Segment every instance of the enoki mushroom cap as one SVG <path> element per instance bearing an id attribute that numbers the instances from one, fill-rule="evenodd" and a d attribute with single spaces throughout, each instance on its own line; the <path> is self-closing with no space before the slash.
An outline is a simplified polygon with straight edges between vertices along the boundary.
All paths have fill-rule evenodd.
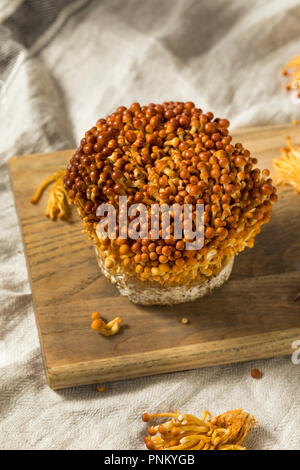
<path id="1" fill-rule="evenodd" d="M 269 176 L 268 170 L 261 171 L 255 167 L 257 161 L 241 143 L 233 143 L 228 129 L 230 124 L 227 119 L 215 118 L 212 112 L 205 113 L 191 102 L 168 102 L 161 104 L 150 103 L 147 107 L 134 102 L 129 108 L 121 106 L 111 115 L 97 121 L 96 125 L 86 132 L 68 166 L 64 180 L 70 198 L 77 207 L 89 236 L 95 242 L 105 258 L 105 268 L 115 270 L 120 268 L 142 280 L 152 279 L 177 283 L 183 275 L 191 279 L 201 274 L 209 277 L 221 269 L 224 258 L 228 259 L 246 246 L 253 246 L 254 239 L 262 224 L 269 221 L 273 203 L 277 200 L 276 191 Z M 159 239 L 152 239 L 149 229 L 151 222 L 151 207 L 154 203 L 163 204 L 192 204 L 192 225 L 195 230 L 195 213 L 197 204 L 204 204 L 204 245 L 201 249 L 187 250 L 185 243 L 188 239 L 175 239 L 174 222 L 172 215 L 169 223 L 170 237 L 163 239 L 161 232 L 161 218 L 159 225 Z M 127 240 L 123 238 L 117 218 L 117 240 L 98 239 L 96 228 L 101 218 L 95 214 L 100 203 L 109 203 L 115 207 L 119 216 L 119 196 L 127 196 L 128 207 L 137 203 L 143 203 L 148 211 L 148 221 L 144 221 L 149 237 L 135 240 L 129 230 Z"/>

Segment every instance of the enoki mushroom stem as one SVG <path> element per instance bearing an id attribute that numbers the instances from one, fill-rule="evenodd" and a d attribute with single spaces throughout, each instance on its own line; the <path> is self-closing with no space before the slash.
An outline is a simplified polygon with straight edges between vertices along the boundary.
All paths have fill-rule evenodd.
<path id="1" fill-rule="evenodd" d="M 116 334 L 119 330 L 120 325 L 123 321 L 121 317 L 117 317 L 107 323 L 104 322 L 100 317 L 100 316 L 99 312 L 94 312 L 91 317 L 93 321 L 92 320 L 91 328 L 105 336 L 111 336 Z"/>
<path id="2" fill-rule="evenodd" d="M 282 158 L 273 160 L 273 165 L 277 172 L 275 176 L 277 185 L 289 185 L 293 187 L 296 192 L 300 194 L 300 145 L 296 149 L 293 145 L 290 137 L 287 137 L 287 147 L 281 149 Z"/>
<path id="3" fill-rule="evenodd" d="M 159 425 L 150 427 L 145 438 L 146 447 L 150 450 L 247 450 L 242 444 L 250 429 L 256 425 L 256 421 L 254 417 L 240 409 L 236 409 L 224 413 L 218 416 L 213 418 L 210 412 L 206 410 L 201 419 L 189 414 L 182 414 L 176 410 L 172 413 L 158 413 L 154 414 L 144 413 L 142 417 L 143 421 L 147 422 L 155 418 L 172 418 Z"/>
<path id="4" fill-rule="evenodd" d="M 45 189 L 51 184 L 53 185 L 49 193 L 48 202 L 45 214 L 48 217 L 52 220 L 56 220 L 58 218 L 63 219 L 67 219 L 70 214 L 70 200 L 67 191 L 64 186 L 63 178 L 65 175 L 65 170 L 59 170 L 54 173 L 48 176 L 39 187 L 34 196 L 30 200 L 31 203 L 36 204 L 38 203 Z"/>

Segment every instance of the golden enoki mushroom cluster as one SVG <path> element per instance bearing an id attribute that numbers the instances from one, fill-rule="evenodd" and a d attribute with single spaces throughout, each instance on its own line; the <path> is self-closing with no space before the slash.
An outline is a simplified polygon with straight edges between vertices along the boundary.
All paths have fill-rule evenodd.
<path id="1" fill-rule="evenodd" d="M 78 209 L 86 230 L 95 243 L 107 269 L 113 272 L 134 276 L 142 281 L 148 280 L 162 284 L 173 285 L 192 282 L 218 273 L 228 260 L 247 246 L 253 246 L 255 236 L 260 230 L 262 224 L 269 221 L 273 203 L 277 200 L 276 191 L 269 176 L 269 171 L 255 168 L 257 161 L 240 143 L 233 144 L 228 129 L 230 122 L 226 119 L 215 118 L 211 112 L 204 113 L 191 102 L 166 102 L 161 105 L 150 103 L 147 107 L 135 103 L 128 109 L 123 105 L 105 119 L 101 119 L 86 133 L 68 166 L 64 182 L 70 197 Z M 174 219 L 170 219 L 170 237 L 162 238 L 162 214 L 158 225 L 159 239 L 151 238 L 151 206 L 155 204 L 191 204 L 193 209 L 191 215 L 193 232 L 195 231 L 196 204 L 204 204 L 204 246 L 198 250 L 185 250 L 188 238 L 178 239 L 174 238 Z M 128 206 L 142 202 L 148 209 L 148 219 L 145 223 L 149 234 L 147 238 L 132 239 L 130 229 L 128 235 L 120 232 L 117 218 L 117 239 L 97 238 L 96 227 L 101 218 L 96 215 L 97 208 L 102 202 L 112 204 L 118 212 L 119 196 L 127 196 Z M 187 221 L 182 220 L 183 229 Z M 133 218 L 128 217 L 129 225 Z"/>
<path id="2" fill-rule="evenodd" d="M 33 204 L 37 204 L 39 201 L 45 189 L 52 183 L 52 187 L 49 193 L 48 202 L 45 214 L 48 217 L 52 220 L 56 220 L 57 218 L 66 219 L 68 218 L 70 212 L 69 209 L 70 202 L 68 194 L 63 181 L 63 177 L 65 176 L 65 170 L 59 170 L 48 176 L 38 188 L 35 194 L 29 201 Z"/>
<path id="3" fill-rule="evenodd" d="M 254 417 L 240 409 L 236 409 L 222 414 L 213 418 L 209 412 L 205 411 L 201 419 L 189 414 L 181 414 L 176 410 L 172 413 L 162 413 L 152 414 L 144 413 L 142 417 L 143 421 L 147 422 L 151 419 L 156 418 L 171 418 L 170 420 L 156 426 L 151 426 L 145 439 L 145 444 L 149 450 L 245 450 L 246 448 L 242 446 L 244 440 L 251 428 L 256 425 L 256 421 Z"/>
<path id="4" fill-rule="evenodd" d="M 287 137 L 287 147 L 281 148 L 281 152 L 282 156 L 280 159 L 274 159 L 273 162 L 274 168 L 278 171 L 275 177 L 277 185 L 288 185 L 292 186 L 294 190 L 298 193 L 300 193 L 300 145 L 296 148 L 292 143 L 290 137 Z"/>
<path id="5" fill-rule="evenodd" d="M 291 78 L 290 82 L 286 85 L 286 90 L 289 91 L 292 89 L 296 89 L 297 97 L 300 98 L 300 55 L 295 57 L 283 68 L 282 73 L 283 75 Z"/>

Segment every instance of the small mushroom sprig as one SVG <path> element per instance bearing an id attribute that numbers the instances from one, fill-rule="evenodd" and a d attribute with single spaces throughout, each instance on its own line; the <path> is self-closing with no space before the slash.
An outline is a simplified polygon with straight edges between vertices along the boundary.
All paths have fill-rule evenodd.
<path id="1" fill-rule="evenodd" d="M 96 331 L 100 333 L 104 336 L 111 336 L 116 334 L 119 330 L 120 325 L 123 321 L 121 317 L 117 317 L 107 323 L 104 322 L 100 317 L 100 313 L 98 312 L 93 312 L 91 316 L 92 319 L 91 328 Z"/>
<path id="2" fill-rule="evenodd" d="M 299 99 L 300 97 L 300 55 L 299 55 L 295 57 L 282 69 L 282 74 L 290 78 L 290 82 L 286 85 L 286 90 L 289 91 L 293 88 L 296 89 L 296 95 Z"/>
<path id="3" fill-rule="evenodd" d="M 39 201 L 45 189 L 52 183 L 52 187 L 49 193 L 48 202 L 45 214 L 48 217 L 52 220 L 56 220 L 57 218 L 64 219 L 68 219 L 70 212 L 70 200 L 66 189 L 63 182 L 63 178 L 65 175 L 65 170 L 58 170 L 52 174 L 47 177 L 39 187 L 34 196 L 29 200 L 33 204 L 37 204 Z"/>
<path id="4" fill-rule="evenodd" d="M 286 137 L 287 147 L 281 147 L 281 158 L 277 159 L 273 159 L 273 165 L 277 172 L 275 176 L 276 183 L 281 186 L 289 186 L 293 188 L 296 193 L 300 194 L 300 144 L 296 148 L 293 144 L 290 137 Z"/>

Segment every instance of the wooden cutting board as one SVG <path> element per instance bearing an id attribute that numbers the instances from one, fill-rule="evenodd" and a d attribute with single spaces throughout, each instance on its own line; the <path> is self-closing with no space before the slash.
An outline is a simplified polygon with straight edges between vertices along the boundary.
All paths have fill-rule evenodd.
<path id="1" fill-rule="evenodd" d="M 47 199 L 46 194 L 38 206 L 30 205 L 29 199 L 46 176 L 59 168 L 63 168 L 72 154 L 71 150 L 48 154 L 30 155 L 11 158 L 9 164 L 12 184 L 22 232 L 32 290 L 34 308 L 44 361 L 47 382 L 51 388 L 56 389 L 83 384 L 96 383 L 201 367 L 292 354 L 292 341 L 300 338 L 300 303 L 293 300 L 300 289 L 300 197 L 289 190 L 279 192 L 279 202 L 275 205 L 271 221 L 262 230 L 253 249 L 247 249 L 236 258 L 230 281 L 212 294 L 196 302 L 170 307 L 140 307 L 129 302 L 100 274 L 93 247 L 81 230 L 81 222 L 74 210 L 71 222 L 52 222 L 43 216 Z M 285 135 L 291 135 L 298 144 L 300 140 L 299 128 L 294 126 L 271 127 L 243 129 L 233 132 L 235 142 L 240 141 L 258 157 L 260 166 L 271 168 L 271 159 L 279 155 L 279 148 L 285 144 Z M 103 337 L 90 328 L 90 314 L 97 309 L 108 320 L 120 315 L 124 322 L 120 333 L 112 337 Z M 183 325 L 179 320 L 183 317 L 189 318 L 189 324 Z"/>

